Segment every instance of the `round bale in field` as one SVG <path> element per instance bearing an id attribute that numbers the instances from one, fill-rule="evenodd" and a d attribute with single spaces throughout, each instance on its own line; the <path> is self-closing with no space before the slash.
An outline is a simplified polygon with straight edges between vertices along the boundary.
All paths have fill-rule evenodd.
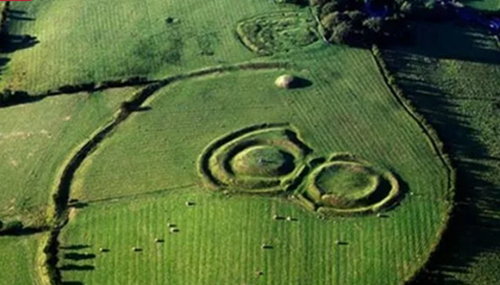
<path id="1" fill-rule="evenodd" d="M 296 79 L 295 77 L 291 75 L 286 74 L 278 77 L 275 81 L 275 85 L 280 88 L 284 88 L 288 89 L 292 88 Z"/>

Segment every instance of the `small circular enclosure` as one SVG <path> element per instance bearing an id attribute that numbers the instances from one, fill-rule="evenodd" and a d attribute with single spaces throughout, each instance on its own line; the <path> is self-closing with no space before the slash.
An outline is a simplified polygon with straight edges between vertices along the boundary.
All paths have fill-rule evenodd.
<path id="1" fill-rule="evenodd" d="M 378 170 L 367 164 L 355 161 L 330 161 L 320 166 L 311 173 L 303 196 L 308 200 L 314 204 L 319 212 L 325 214 L 355 214 L 376 212 L 396 201 L 400 193 L 399 185 L 395 177 L 389 172 L 385 172 Z"/>

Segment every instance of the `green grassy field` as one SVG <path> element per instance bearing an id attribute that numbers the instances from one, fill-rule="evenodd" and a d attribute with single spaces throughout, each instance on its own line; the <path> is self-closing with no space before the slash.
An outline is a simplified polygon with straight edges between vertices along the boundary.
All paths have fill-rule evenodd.
<path id="1" fill-rule="evenodd" d="M 42 242 L 43 238 L 43 234 L 39 234 L 23 237 L 0 237 L 0 265 L 2 272 L 0 279 L 0 284 L 4 285 L 21 284 L 40 284 L 40 278 L 38 270 L 38 258 L 37 253 Z"/>
<path id="2" fill-rule="evenodd" d="M 462 2 L 466 5 L 479 10 L 486 11 L 500 11 L 500 1 L 498 0 L 463 0 L 465 1 L 460 1 Z"/>
<path id="3" fill-rule="evenodd" d="M 11 34 L 27 34 L 35 37 L 40 42 L 29 48 L 21 49 L 7 55 L 11 60 L 6 67 L 0 87 L 8 86 L 14 89 L 23 89 L 31 91 L 42 91 L 63 85 L 140 75 L 154 77 L 163 76 L 219 64 L 239 62 L 253 58 L 255 54 L 241 44 L 237 38 L 235 30 L 239 21 L 257 15 L 262 15 L 282 10 L 293 11 L 298 9 L 293 5 L 279 5 L 263 0 L 244 0 L 235 2 L 229 0 L 207 1 L 188 0 L 184 1 L 162 1 L 150 0 L 138 2 L 113 0 L 109 1 L 92 0 L 83 2 L 77 0 L 61 1 L 50 0 L 34 2 L 13 2 L 13 8 L 27 11 L 23 17 L 34 18 L 32 21 L 14 20 L 10 25 Z M 173 18 L 173 23 L 166 23 L 167 18 Z M 230 13 L 226 8 L 231 6 Z"/>
<path id="4" fill-rule="evenodd" d="M 36 40 L 26 45 L 12 43 L 1 57 L 10 59 L 2 64 L 0 88 L 23 89 L 35 93 L 69 84 L 125 78 L 138 75 L 156 79 L 217 67 L 234 67 L 223 72 L 214 72 L 176 81 L 159 90 L 96 146 L 76 172 L 71 184 L 70 204 L 69 221 L 60 235 L 59 266 L 66 284 L 338 284 L 361 285 L 402 284 L 419 270 L 439 241 L 447 222 L 452 196 L 449 170 L 435 151 L 428 136 L 386 86 L 369 51 L 318 43 L 309 9 L 275 4 L 268 0 L 166 1 L 59 1 L 13 2 L 14 15 L 9 26 L 11 35 L 30 35 Z M 38 102 L 0 109 L 0 169 L 0 218 L 17 218 L 34 225 L 43 224 L 56 182 L 78 148 L 112 118 L 121 105 L 136 89 L 128 88 L 48 98 Z M 375 191 L 382 198 L 362 200 L 374 209 L 371 214 L 323 217 L 312 201 L 299 203 L 311 173 L 336 153 L 355 155 L 378 171 L 371 185 L 364 187 L 357 177 L 339 178 L 355 191 L 346 195 L 354 199 Z M 473 31 L 459 45 L 419 59 L 449 56 L 438 64 L 437 82 L 451 88 L 467 88 L 468 84 L 446 81 L 447 75 L 467 81 L 466 72 L 478 71 L 477 84 L 488 84 L 491 70 L 455 64 L 455 57 L 481 64 L 494 59 L 495 43 Z M 36 261 L 43 244 L 38 236 L 0 238 L 0 262 L 9 272 L 0 278 L 0 284 L 28 284 L 40 281 L 40 266 Z M 379 215 L 374 205 L 389 194 L 378 189 L 387 177 L 397 180 L 399 202 Z M 305 79 L 303 88 L 281 89 L 275 86 L 275 79 L 286 72 Z M 445 47 L 450 41 L 432 33 L 431 41 L 420 42 L 423 52 L 436 52 L 436 42 Z M 245 62 L 288 63 L 280 67 L 234 68 Z M 207 161 L 209 171 L 220 172 L 211 183 L 203 171 L 205 152 L 211 155 Z M 477 118 L 480 129 L 494 128 L 495 119 L 485 123 Z M 268 123 L 274 127 L 262 127 L 245 134 L 246 128 Z M 472 267 L 479 272 L 489 272 L 495 265 L 485 266 Z M 481 46 L 481 51 L 470 56 L 463 52 Z M 461 31 L 449 30 L 446 36 L 463 35 Z M 326 180 L 325 191 L 335 186 Z M 490 257 L 479 262 L 495 261 Z"/>
<path id="5" fill-rule="evenodd" d="M 500 212 L 498 208 L 500 181 L 500 145 L 497 140 L 500 135 L 500 104 L 499 95 L 500 85 L 497 79 L 500 75 L 500 53 L 496 41 L 481 31 L 466 28 L 462 26 L 420 23 L 418 39 L 415 46 L 404 48 L 393 48 L 385 50 L 384 57 L 406 95 L 437 131 L 445 144 L 457 168 L 457 187 L 458 211 L 453 220 L 449 235 L 445 235 L 443 246 L 430 268 L 435 274 L 439 284 L 466 284 L 483 285 L 498 284 L 500 280 L 500 249 L 498 245 L 498 232 L 500 228 Z"/>
<path id="6" fill-rule="evenodd" d="M 174 284 L 212 284 L 223 281 L 224 285 L 255 282 L 255 271 L 261 268 L 265 272 L 258 282 L 269 284 L 300 284 L 310 282 L 321 284 L 397 284 L 412 276 L 423 263 L 439 238 L 439 231 L 445 223 L 450 203 L 446 169 L 432 149 L 428 139 L 385 86 L 368 51 L 326 46 L 316 44 L 305 53 L 293 55 L 294 70 L 289 71 L 312 81 L 313 85 L 301 89 L 285 90 L 274 87 L 274 79 L 284 71 L 240 71 L 197 78 L 169 85 L 145 102 L 149 111 L 134 114 L 92 153 L 76 174 L 72 190 L 72 197 L 90 205 L 75 214 L 62 236 L 62 244 L 90 244 L 96 257 L 88 262 L 87 270 L 64 270 L 64 280 L 81 281 L 87 284 L 120 284 L 126 280 L 146 280 L 150 284 L 163 284 L 168 280 Z M 388 212 L 390 218 L 378 218 L 374 216 L 324 220 L 285 199 L 234 195 L 230 198 L 216 191 L 206 188 L 197 171 L 198 158 L 209 143 L 226 134 L 252 125 L 272 122 L 290 122 L 315 155 L 326 157 L 335 152 L 351 152 L 375 165 L 395 172 L 408 192 L 399 206 Z M 271 218 L 274 213 L 298 217 L 297 223 L 281 224 Z M 181 232 L 169 236 L 167 222 L 178 224 Z M 267 241 L 277 243 L 275 248 L 263 252 L 260 246 Z M 111 252 L 98 254 L 98 247 L 110 248 Z M 165 238 L 165 244 L 154 244 L 154 238 Z M 336 240 L 346 240 L 347 246 L 336 245 Z M 244 260 L 236 266 L 234 254 Z M 143 248 L 143 252 L 132 252 L 134 246 Z M 186 206 L 185 202 L 195 202 L 193 207 Z M 133 272 L 126 276 L 119 272 Z M 273 60 L 286 60 L 276 56 Z M 336 59 L 325 62 L 323 58 Z"/>
<path id="7" fill-rule="evenodd" d="M 118 110 L 119 103 L 128 98 L 134 91 L 130 88 L 125 88 L 87 94 L 77 94 L 66 97 L 51 97 L 35 103 L 0 109 L 0 115 L 2 119 L 0 123 L 0 175 L 2 183 L 0 183 L 0 215 L 3 219 L 16 218 L 32 224 L 39 224 L 44 222 L 46 218 L 46 207 L 49 202 L 50 193 L 55 190 L 54 185 L 61 169 L 61 165 L 69 158 L 70 153 L 99 127 L 107 121 L 112 119 L 112 115 Z"/>

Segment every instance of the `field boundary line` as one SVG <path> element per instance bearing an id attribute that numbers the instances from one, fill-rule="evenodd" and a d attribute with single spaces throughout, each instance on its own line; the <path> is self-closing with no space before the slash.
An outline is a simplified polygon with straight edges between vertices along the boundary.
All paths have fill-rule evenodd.
<path id="1" fill-rule="evenodd" d="M 447 197 L 449 204 L 446 215 L 443 220 L 444 224 L 440 229 L 437 235 L 439 239 L 437 243 L 432 246 L 427 258 L 419 269 L 409 278 L 405 282 L 406 285 L 414 284 L 417 279 L 426 269 L 438 250 L 442 242 L 442 238 L 449 228 L 449 224 L 454 212 L 456 179 L 456 172 L 450 159 L 448 154 L 444 151 L 444 146 L 437 133 L 426 120 L 422 115 L 420 115 L 409 99 L 405 98 L 403 90 L 397 84 L 396 80 L 387 67 L 383 58 L 381 49 L 377 45 L 373 45 L 370 52 L 375 63 L 386 85 L 396 100 L 417 124 L 428 138 L 433 149 L 436 154 L 445 167 L 447 175 L 447 186 L 448 190 Z"/>
<path id="2" fill-rule="evenodd" d="M 96 204 L 116 201 L 125 200 L 132 198 L 142 198 L 159 194 L 172 191 L 184 189 L 188 189 L 196 186 L 199 184 L 193 183 L 190 184 L 182 185 L 163 189 L 140 193 L 134 194 L 124 195 L 106 198 L 97 199 L 93 200 L 85 200 L 79 201 L 77 202 L 82 202 L 88 204 Z"/>
<path id="3" fill-rule="evenodd" d="M 134 94 L 131 99 L 123 102 L 120 109 L 116 112 L 113 120 L 107 123 L 93 133 L 89 139 L 81 143 L 69 156 L 69 158 L 63 166 L 55 189 L 52 194 L 52 203 L 49 209 L 49 221 L 52 226 L 48 240 L 43 250 L 45 254 L 45 270 L 48 274 L 51 285 L 57 285 L 62 284 L 62 276 L 59 268 L 57 268 L 58 260 L 59 235 L 62 229 L 68 222 L 68 218 L 69 199 L 71 191 L 71 184 L 76 172 L 88 156 L 96 150 L 102 142 L 112 134 L 116 130 L 118 126 L 129 118 L 131 114 L 139 110 L 148 98 L 167 85 L 180 81 L 188 79 L 235 71 L 260 70 L 273 70 L 289 68 L 291 64 L 282 62 L 249 62 L 226 66 L 218 66 L 205 68 L 186 73 L 166 77 L 148 85 Z"/>

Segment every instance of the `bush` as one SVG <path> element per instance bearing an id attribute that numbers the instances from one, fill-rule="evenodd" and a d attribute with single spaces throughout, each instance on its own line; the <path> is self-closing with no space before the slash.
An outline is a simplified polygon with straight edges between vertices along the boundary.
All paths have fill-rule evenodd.
<path id="1" fill-rule="evenodd" d="M 352 39 L 355 34 L 355 32 L 352 26 L 349 22 L 342 22 L 337 25 L 334 28 L 331 35 L 330 40 L 331 41 L 340 44 L 346 44 L 350 43 Z"/>
<path id="2" fill-rule="evenodd" d="M 325 5 L 328 1 L 329 0 L 311 0 L 309 1 L 311 6 L 321 6 Z"/>

